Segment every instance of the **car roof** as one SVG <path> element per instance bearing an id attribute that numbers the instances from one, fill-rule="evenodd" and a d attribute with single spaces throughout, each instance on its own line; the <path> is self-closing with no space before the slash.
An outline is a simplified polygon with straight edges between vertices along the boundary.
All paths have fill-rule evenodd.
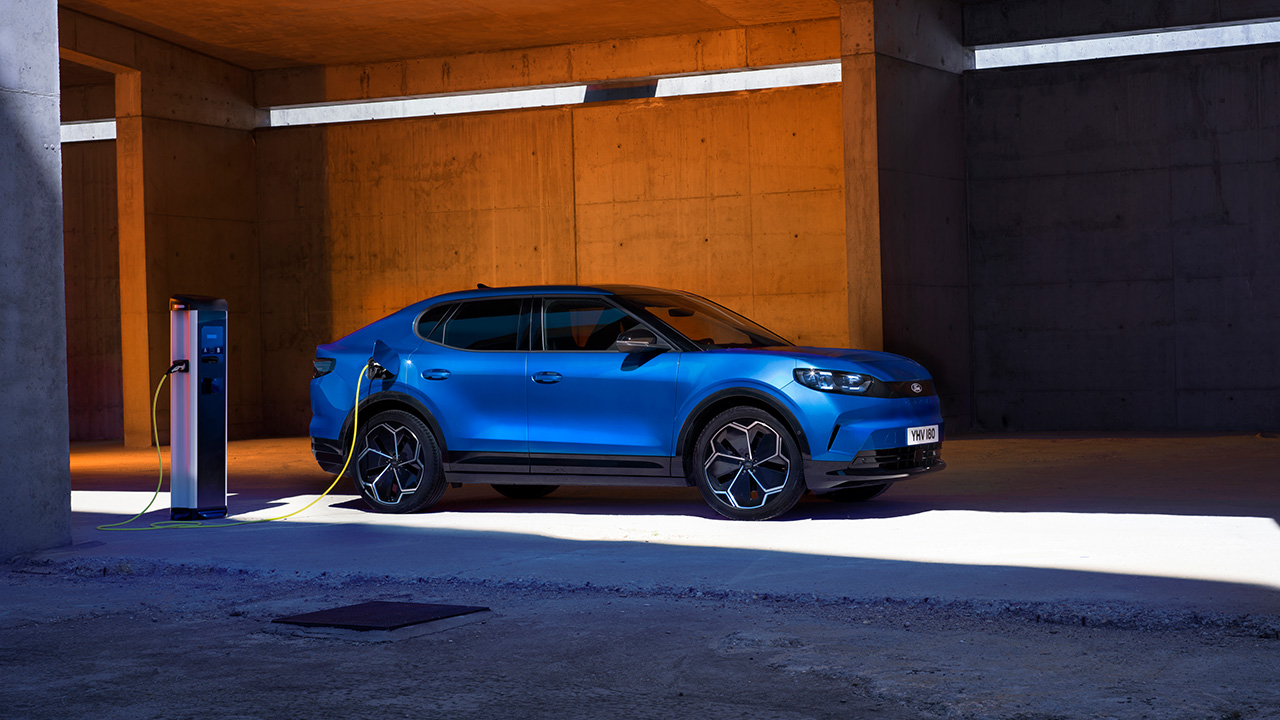
<path id="1" fill-rule="evenodd" d="M 424 302 L 434 305 L 440 302 L 499 297 L 539 295 L 616 295 L 643 294 L 666 294 L 679 295 L 684 293 L 675 291 L 636 285 L 620 285 L 609 284 L 593 286 L 571 285 L 537 285 L 502 287 L 485 287 L 448 293 L 433 297 Z"/>

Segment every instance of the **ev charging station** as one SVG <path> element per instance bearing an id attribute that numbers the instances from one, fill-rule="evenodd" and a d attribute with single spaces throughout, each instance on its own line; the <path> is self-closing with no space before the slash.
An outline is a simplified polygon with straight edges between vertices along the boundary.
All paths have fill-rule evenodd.
<path id="1" fill-rule="evenodd" d="M 196 520 L 225 517 L 227 513 L 227 324 L 228 306 L 225 299 L 193 295 L 174 295 L 170 299 L 172 357 L 176 365 L 185 359 L 186 367 L 173 371 L 170 412 L 170 470 L 171 516 L 173 520 Z"/>

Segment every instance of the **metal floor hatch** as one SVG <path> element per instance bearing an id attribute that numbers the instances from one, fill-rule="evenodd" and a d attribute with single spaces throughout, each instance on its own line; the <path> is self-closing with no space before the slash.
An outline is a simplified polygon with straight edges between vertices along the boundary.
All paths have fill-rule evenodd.
<path id="1" fill-rule="evenodd" d="M 356 630 L 379 630 L 386 631 L 453 617 L 490 610 L 486 607 L 402 602 L 375 601 L 274 619 L 273 623 L 289 624 L 307 627 L 325 627 Z"/>

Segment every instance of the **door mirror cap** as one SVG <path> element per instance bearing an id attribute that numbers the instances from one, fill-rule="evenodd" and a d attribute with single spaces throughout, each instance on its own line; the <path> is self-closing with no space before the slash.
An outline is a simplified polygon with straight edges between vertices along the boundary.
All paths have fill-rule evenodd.
<path id="1" fill-rule="evenodd" d="M 642 352 L 666 349 L 659 341 L 655 334 L 648 329 L 638 328 L 623 333 L 618 336 L 615 347 L 620 351 L 626 353 Z"/>

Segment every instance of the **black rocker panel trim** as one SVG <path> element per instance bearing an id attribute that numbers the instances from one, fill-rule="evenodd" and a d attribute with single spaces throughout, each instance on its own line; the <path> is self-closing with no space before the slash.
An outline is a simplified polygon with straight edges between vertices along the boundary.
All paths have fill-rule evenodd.
<path id="1" fill-rule="evenodd" d="M 611 474 L 607 475 L 540 473 L 518 474 L 453 472 L 446 471 L 446 480 L 451 483 L 464 484 L 556 485 L 584 486 L 643 487 L 683 487 L 687 485 L 683 477 L 675 477 L 655 475 L 641 475 Z"/>
<path id="2" fill-rule="evenodd" d="M 665 478 L 670 475 L 671 459 L 666 457 L 566 454 L 536 454 L 458 451 L 449 454 L 445 468 L 446 472 L 455 474 L 478 473 L 489 475 L 494 473 L 505 474 L 533 473 L 543 475 L 587 475 L 604 477 L 616 475 Z"/>

